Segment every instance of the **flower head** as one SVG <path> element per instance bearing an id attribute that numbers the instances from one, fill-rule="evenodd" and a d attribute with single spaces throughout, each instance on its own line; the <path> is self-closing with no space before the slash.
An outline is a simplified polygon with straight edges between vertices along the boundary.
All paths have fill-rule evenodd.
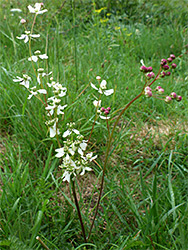
<path id="1" fill-rule="evenodd" d="M 31 32 L 29 31 L 25 31 L 25 34 L 23 34 L 19 37 L 16 38 L 21 40 L 24 39 L 24 43 L 27 43 L 29 41 L 29 37 L 32 38 L 36 38 L 40 37 L 40 34 L 31 34 Z"/>
<path id="2" fill-rule="evenodd" d="M 21 85 L 26 86 L 24 87 L 29 88 L 29 83 L 31 79 L 31 77 L 27 76 L 29 75 L 23 74 L 23 78 L 22 78 L 18 76 L 17 77 L 16 75 L 17 79 L 13 79 L 14 82 L 19 82 L 20 84 Z"/>
<path id="3" fill-rule="evenodd" d="M 92 83 L 91 82 L 91 87 L 97 90 L 99 90 L 97 91 L 101 94 L 105 94 L 104 95 L 108 96 L 114 93 L 114 89 L 108 89 L 110 90 L 105 89 L 108 87 L 106 87 L 107 83 L 106 80 L 102 80 L 101 84 L 99 81 L 99 88 L 98 88 Z M 97 80 L 100 81 L 99 75 L 98 77 L 97 75 Z"/>
<path id="4" fill-rule="evenodd" d="M 43 3 L 35 3 L 34 8 L 30 5 L 28 7 L 30 13 L 33 13 L 37 15 L 39 14 L 43 14 L 43 13 L 47 12 L 47 9 L 41 10 L 41 9 L 43 5 Z"/>

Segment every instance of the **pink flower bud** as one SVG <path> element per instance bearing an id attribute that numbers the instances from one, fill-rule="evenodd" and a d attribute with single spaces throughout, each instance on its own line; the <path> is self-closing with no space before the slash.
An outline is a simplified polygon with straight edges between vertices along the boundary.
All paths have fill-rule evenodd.
<path id="1" fill-rule="evenodd" d="M 104 114 L 108 115 L 109 113 L 110 112 L 106 109 L 105 108 Z"/>
<path id="2" fill-rule="evenodd" d="M 176 99 L 179 103 L 182 99 L 182 96 L 177 96 Z"/>
<path id="3" fill-rule="evenodd" d="M 111 111 L 111 108 L 109 107 L 106 108 L 108 109 L 106 110 Z"/>
<path id="4" fill-rule="evenodd" d="M 147 78 L 150 79 L 155 77 L 155 74 L 152 72 L 151 72 L 147 74 Z"/>
<path id="5" fill-rule="evenodd" d="M 161 64 L 162 66 L 166 64 L 167 64 L 167 60 L 165 59 L 161 59 Z"/>
<path id="6" fill-rule="evenodd" d="M 172 54 L 171 53 L 170 58 L 172 58 L 173 61 L 175 58 L 176 58 L 174 54 Z"/>
<path id="7" fill-rule="evenodd" d="M 161 72 L 161 76 L 162 78 L 166 76 L 166 74 L 163 70 L 163 72 Z"/>
<path id="8" fill-rule="evenodd" d="M 170 57 L 166 60 L 169 62 L 172 62 L 173 59 Z"/>
<path id="9" fill-rule="evenodd" d="M 148 86 L 147 87 L 146 86 L 144 90 L 146 91 L 144 92 L 148 91 L 152 91 L 152 89 Z"/>
<path id="10" fill-rule="evenodd" d="M 164 70 L 168 70 L 169 68 L 170 67 L 166 64 L 162 66 Z"/>
<path id="11" fill-rule="evenodd" d="M 170 96 L 166 96 L 165 101 L 166 103 L 170 103 L 172 100 Z"/>
<path id="12" fill-rule="evenodd" d="M 166 76 L 170 76 L 171 74 L 171 72 L 166 72 Z"/>
<path id="13" fill-rule="evenodd" d="M 157 86 L 156 89 L 157 92 L 160 88 L 161 90 L 161 86 Z"/>
<path id="14" fill-rule="evenodd" d="M 25 24 L 26 22 L 26 20 L 22 18 L 20 21 L 21 24 Z"/>
<path id="15" fill-rule="evenodd" d="M 101 112 L 104 112 L 105 110 L 105 108 L 103 107 L 101 107 Z"/>
<path id="16" fill-rule="evenodd" d="M 174 92 L 173 91 L 170 95 L 172 99 L 175 99 L 177 96 L 178 95 Z"/>
<path id="17" fill-rule="evenodd" d="M 164 93 L 164 89 L 162 88 L 161 87 L 158 91 L 159 94 L 163 94 Z"/>
<path id="18" fill-rule="evenodd" d="M 174 69 L 178 66 L 174 63 L 172 63 L 171 67 Z"/>
<path id="19" fill-rule="evenodd" d="M 153 68 L 150 66 L 151 67 L 147 67 L 147 71 L 149 72 L 153 71 Z"/>
<path id="20" fill-rule="evenodd" d="M 152 91 L 148 90 L 146 91 L 145 92 L 145 96 L 147 97 L 151 97 L 152 95 Z"/>
<path id="21" fill-rule="evenodd" d="M 145 73 L 149 71 L 148 70 L 146 66 L 142 65 L 140 68 L 140 71 Z"/>

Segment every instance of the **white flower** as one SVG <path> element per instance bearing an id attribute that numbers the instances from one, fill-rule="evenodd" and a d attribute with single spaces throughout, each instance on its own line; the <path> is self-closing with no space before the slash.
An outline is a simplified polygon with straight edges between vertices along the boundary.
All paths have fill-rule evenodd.
<path id="1" fill-rule="evenodd" d="M 72 134 L 73 131 L 75 134 L 80 134 L 80 132 L 78 130 L 74 129 L 69 129 L 63 133 L 63 137 L 65 138 L 70 135 Z"/>
<path id="2" fill-rule="evenodd" d="M 37 95 L 37 91 L 33 91 L 36 89 L 36 86 L 35 86 L 31 88 L 30 93 L 31 93 L 27 99 L 31 99 L 34 95 Z"/>
<path id="3" fill-rule="evenodd" d="M 35 3 L 34 8 L 30 5 L 28 7 L 30 13 L 38 14 L 42 14 L 48 11 L 46 10 L 48 9 L 41 10 L 41 7 L 44 5 L 41 3 Z"/>
<path id="4" fill-rule="evenodd" d="M 62 179 L 63 177 L 63 181 L 67 181 L 70 182 L 70 179 L 71 173 L 70 173 L 67 171 L 66 170 L 63 174 Z M 61 166 L 60 165 L 60 167 L 61 167 Z"/>
<path id="5" fill-rule="evenodd" d="M 48 59 L 48 56 L 45 54 L 41 54 L 41 52 L 37 50 L 36 52 L 35 50 L 35 54 L 37 55 L 34 55 L 28 58 L 29 61 L 32 61 L 37 62 L 38 60 L 38 58 L 43 59 Z"/>
<path id="6" fill-rule="evenodd" d="M 106 119 L 110 119 L 110 117 L 106 116 L 99 115 L 100 118 L 106 120 Z"/>
<path id="7" fill-rule="evenodd" d="M 30 34 L 30 31 L 25 31 L 25 34 L 23 34 L 19 37 L 16 38 L 21 40 L 24 39 L 24 43 L 27 43 L 29 41 L 29 37 L 34 38 L 40 37 L 40 34 Z"/>
<path id="8" fill-rule="evenodd" d="M 85 173 L 85 171 L 92 171 L 92 169 L 91 168 L 86 166 L 82 166 L 82 173 L 81 171 L 80 175 L 84 175 Z"/>
<path id="9" fill-rule="evenodd" d="M 27 75 L 25 73 L 23 76 L 23 78 L 22 78 L 18 76 L 17 77 L 16 75 L 17 79 L 13 79 L 14 82 L 20 82 L 20 85 L 22 85 L 26 87 L 27 88 L 29 88 L 29 82 L 31 79 L 32 78 Z"/>
<path id="10" fill-rule="evenodd" d="M 65 155 L 64 147 L 60 148 L 54 150 L 58 153 L 55 155 L 55 157 L 60 158 Z"/>
<path id="11" fill-rule="evenodd" d="M 101 100 L 97 101 L 96 99 L 94 102 L 93 100 L 93 105 L 97 108 L 101 107 Z"/>
<path id="12" fill-rule="evenodd" d="M 106 89 L 107 82 L 104 80 L 100 83 L 100 87 L 98 88 L 92 83 L 91 82 L 91 87 L 95 89 L 96 91 L 97 89 L 100 94 L 104 94 L 104 95 L 108 96 L 114 93 L 114 90 L 113 89 L 107 90 Z"/>

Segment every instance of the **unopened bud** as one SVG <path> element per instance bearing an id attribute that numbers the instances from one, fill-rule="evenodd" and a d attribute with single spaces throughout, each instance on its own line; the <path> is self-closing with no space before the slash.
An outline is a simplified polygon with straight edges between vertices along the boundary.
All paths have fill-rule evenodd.
<path id="1" fill-rule="evenodd" d="M 22 18 L 20 21 L 21 24 L 25 24 L 26 22 L 26 20 Z"/>
<path id="2" fill-rule="evenodd" d="M 164 67 L 163 68 L 164 70 L 168 70 L 169 68 L 170 67 L 166 64 L 162 66 Z"/>
<path id="3" fill-rule="evenodd" d="M 173 91 L 170 95 L 172 99 L 175 99 L 177 96 L 178 95 L 174 92 Z"/>
<path id="4" fill-rule="evenodd" d="M 176 99 L 179 103 L 182 99 L 182 96 L 177 96 Z"/>
<path id="5" fill-rule="evenodd" d="M 178 66 L 174 63 L 172 63 L 171 67 L 174 69 Z"/>
<path id="6" fill-rule="evenodd" d="M 167 60 L 165 59 L 161 59 L 161 64 L 162 66 L 166 64 L 167 64 Z"/>
<path id="7" fill-rule="evenodd" d="M 172 54 L 171 53 L 170 58 L 172 58 L 173 61 L 175 58 L 176 58 L 174 54 Z"/>
<path id="8" fill-rule="evenodd" d="M 172 100 L 170 96 L 166 96 L 165 101 L 166 103 L 170 103 Z"/>

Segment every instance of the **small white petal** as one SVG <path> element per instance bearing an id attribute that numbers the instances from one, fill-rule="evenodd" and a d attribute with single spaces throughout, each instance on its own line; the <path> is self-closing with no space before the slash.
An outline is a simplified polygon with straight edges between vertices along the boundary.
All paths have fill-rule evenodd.
<path id="1" fill-rule="evenodd" d="M 48 56 L 45 54 L 41 55 L 39 55 L 39 58 L 44 59 L 48 59 Z"/>
<path id="2" fill-rule="evenodd" d="M 36 38 L 40 37 L 40 34 L 34 34 L 30 35 L 31 37 Z"/>
<path id="3" fill-rule="evenodd" d="M 93 100 L 93 105 L 97 108 L 101 106 L 101 100 L 97 101 L 96 99 L 94 102 Z"/>
<path id="4" fill-rule="evenodd" d="M 37 56 L 32 56 L 28 58 L 28 61 L 32 61 L 37 62 L 38 58 Z"/>
<path id="5" fill-rule="evenodd" d="M 95 84 L 90 83 L 91 87 L 97 90 L 99 89 L 94 85 Z"/>
<path id="6" fill-rule="evenodd" d="M 40 89 L 37 91 L 41 94 L 47 94 L 47 91 L 44 89 Z"/>
<path id="7" fill-rule="evenodd" d="M 102 116 L 100 115 L 99 117 L 102 119 L 106 119 L 104 120 L 109 119 L 110 119 L 110 117 Z"/>
<path id="8" fill-rule="evenodd" d="M 29 40 L 28 36 L 25 36 L 24 43 L 27 43 Z"/>
<path id="9" fill-rule="evenodd" d="M 55 150 L 57 153 L 55 156 L 55 157 L 59 158 L 63 156 L 64 156 L 65 152 L 64 153 L 64 148 L 62 147 L 63 148 L 59 148 Z"/>
<path id="10" fill-rule="evenodd" d="M 71 134 L 71 132 L 72 131 L 68 130 L 63 133 L 63 137 L 65 138 Z"/>
<path id="11" fill-rule="evenodd" d="M 83 142 L 81 143 L 80 144 L 80 148 L 85 151 L 87 146 L 87 143 Z"/>
<path id="12" fill-rule="evenodd" d="M 114 90 L 112 89 L 108 90 L 105 90 L 104 93 L 107 97 L 108 96 L 114 93 Z"/>
<path id="13" fill-rule="evenodd" d="M 102 89 L 106 89 L 107 82 L 105 81 L 107 80 L 102 80 L 102 82 L 100 84 L 100 88 Z"/>
<path id="14" fill-rule="evenodd" d="M 83 152 L 80 147 L 79 149 L 78 147 L 78 153 L 82 156 L 83 156 Z"/>
<path id="15" fill-rule="evenodd" d="M 77 134 L 81 134 L 80 133 L 77 129 L 73 129 L 72 131 Z"/>

